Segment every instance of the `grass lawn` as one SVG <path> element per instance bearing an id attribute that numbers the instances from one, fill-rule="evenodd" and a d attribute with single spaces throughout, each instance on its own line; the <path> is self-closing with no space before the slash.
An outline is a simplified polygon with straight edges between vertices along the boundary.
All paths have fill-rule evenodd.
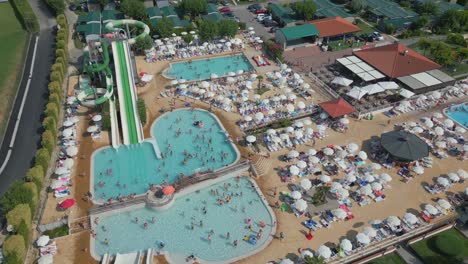
<path id="1" fill-rule="evenodd" d="M 63 225 L 63 226 L 58 227 L 54 229 L 50 230 L 44 232 L 44 235 L 47 235 L 52 239 L 57 237 L 66 236 L 68 235 L 69 229 L 67 225 Z"/>
<path id="2" fill-rule="evenodd" d="M 450 264 L 461 263 L 463 258 L 468 257 L 468 240 L 456 229 L 452 228 L 429 238 L 413 244 L 411 246 L 414 251 L 418 254 L 425 264 L 434 264 L 439 263 Z M 436 247 L 435 242 L 439 236 L 445 236 L 443 235 L 458 239 L 464 245 L 460 245 L 461 250 L 459 252 L 457 256 L 451 257 L 438 252 Z"/>
<path id="3" fill-rule="evenodd" d="M 368 24 L 361 21 L 360 20 L 357 24 L 358 27 L 361 28 L 362 31 L 360 33 L 365 34 L 374 33 L 372 32 L 379 31 L 377 30 L 373 27 L 369 25 Z"/>
<path id="4" fill-rule="evenodd" d="M 13 8 L 11 6 L 7 1 L 6 3 L 0 3 L 0 24 L 4 25 L 0 31 L 0 56 L 1 60 L 0 67 L 0 142 L 3 137 L 6 124 L 13 100 L 16 93 L 23 65 L 28 36 L 27 32 L 24 30 L 14 14 Z"/>
<path id="5" fill-rule="evenodd" d="M 396 253 L 391 253 L 384 256 L 368 262 L 370 264 L 406 264 L 406 262 Z"/>

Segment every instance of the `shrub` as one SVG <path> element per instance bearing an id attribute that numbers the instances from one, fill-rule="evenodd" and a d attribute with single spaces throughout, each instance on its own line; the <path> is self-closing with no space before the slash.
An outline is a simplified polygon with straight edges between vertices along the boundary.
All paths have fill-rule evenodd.
<path id="1" fill-rule="evenodd" d="M 60 83 L 64 82 L 63 81 L 63 78 L 60 72 L 56 71 L 52 71 L 50 75 L 51 82 L 52 81 L 56 81 Z"/>
<path id="2" fill-rule="evenodd" d="M 33 203 L 33 194 L 27 187 L 26 189 L 22 182 L 14 182 L 5 193 L 0 200 L 0 205 L 3 212 L 5 213 L 9 212 L 14 209 L 17 205 L 24 204 L 29 204 Z"/>
<path id="3" fill-rule="evenodd" d="M 448 256 L 456 256 L 460 254 L 464 249 L 463 245 L 464 243 L 458 237 L 451 235 L 443 234 L 445 235 L 440 235 L 433 238 L 434 242 L 435 250 L 441 254 Z"/>
<path id="4" fill-rule="evenodd" d="M 65 49 L 66 45 L 65 41 L 63 40 L 58 40 L 57 43 L 57 48 L 60 49 Z"/>
<path id="5" fill-rule="evenodd" d="M 34 212 L 36 207 L 37 207 L 39 200 L 39 193 L 34 183 L 30 182 L 24 182 L 23 184 L 23 188 L 24 188 L 30 192 L 31 192 L 32 196 L 31 203 L 30 202 L 31 207 L 30 207 L 32 212 Z"/>
<path id="6" fill-rule="evenodd" d="M 458 45 L 464 47 L 468 46 L 467 45 L 467 43 L 463 36 L 464 35 L 453 33 L 449 34 L 448 34 L 446 38 L 446 42 L 450 44 Z"/>
<path id="7" fill-rule="evenodd" d="M 32 220 L 31 212 L 30 208 L 28 204 L 19 204 L 12 210 L 7 213 L 6 217 L 8 225 L 12 225 L 13 226 L 15 231 L 17 231 L 22 221 L 26 223 L 28 229 L 32 228 L 31 227 L 31 218 Z"/>
<path id="8" fill-rule="evenodd" d="M 41 166 L 44 172 L 47 172 L 51 157 L 50 156 L 50 152 L 45 148 L 41 148 L 36 152 L 35 161 L 36 163 Z"/>
<path id="9" fill-rule="evenodd" d="M 54 63 L 51 68 L 53 72 L 59 72 L 60 74 L 61 79 L 63 80 L 65 71 L 64 70 L 63 65 L 60 63 Z"/>
<path id="10" fill-rule="evenodd" d="M 8 237 L 5 241 L 3 245 L 3 253 L 7 259 L 12 256 L 16 254 L 16 258 L 21 261 L 18 263 L 23 263 L 24 257 L 25 259 L 26 251 L 25 242 L 23 237 L 19 235 L 13 235 Z"/>
<path id="11" fill-rule="evenodd" d="M 44 176 L 44 172 L 42 167 L 38 165 L 33 166 L 35 167 L 30 168 L 26 174 L 26 180 L 35 184 L 38 193 L 39 193 L 42 187 L 43 180 Z"/>
<path id="12" fill-rule="evenodd" d="M 54 229 L 50 230 L 44 232 L 44 235 L 48 235 L 51 239 L 58 237 L 64 236 L 68 235 L 69 229 L 67 225 L 63 225 Z"/>
<path id="13" fill-rule="evenodd" d="M 54 131 L 56 131 L 56 124 L 55 117 L 51 116 L 47 116 L 43 121 L 42 123 L 43 127 L 47 130 Z"/>
<path id="14" fill-rule="evenodd" d="M 56 93 L 53 93 L 49 95 L 49 102 L 53 103 L 60 107 L 61 103 L 61 95 Z"/>
<path id="15" fill-rule="evenodd" d="M 246 28 L 246 23 L 244 22 L 239 22 L 238 25 L 241 31 L 242 30 L 246 30 L 247 26 Z"/>
<path id="16" fill-rule="evenodd" d="M 56 121 L 58 120 L 59 112 L 58 108 L 56 104 L 57 103 L 51 102 L 46 105 L 46 108 L 44 112 L 45 113 L 47 117 L 51 117 Z M 49 127 L 49 129 L 56 128 L 56 124 L 53 125 L 55 126 Z M 57 93 L 53 93 L 51 94 L 55 94 Z M 43 123 L 44 125 L 44 122 Z"/>
<path id="17" fill-rule="evenodd" d="M 138 99 L 137 104 L 139 116 L 141 121 L 143 125 L 145 125 L 147 121 L 146 108 L 145 102 L 144 99 Z"/>
<path id="18" fill-rule="evenodd" d="M 10 1 L 16 13 L 20 20 L 20 21 L 25 29 L 30 32 L 38 32 L 39 30 L 39 24 L 36 16 L 27 0 L 12 0 L 14 1 Z"/>
<path id="19" fill-rule="evenodd" d="M 30 234 L 31 236 L 30 230 L 27 225 L 25 221 L 23 220 L 22 220 L 16 232 L 17 234 L 22 236 L 23 238 L 25 243 L 25 247 L 29 247 L 28 246 L 30 239 Z"/>
<path id="20" fill-rule="evenodd" d="M 102 130 L 109 131 L 111 130 L 111 125 L 110 116 L 108 115 L 103 115 L 102 122 L 101 121 L 102 125 Z"/>
<path id="21" fill-rule="evenodd" d="M 66 20 L 66 18 L 64 14 L 59 14 L 56 18 L 58 24 L 63 27 L 67 27 L 68 26 Z"/>
<path id="22" fill-rule="evenodd" d="M 67 65 L 65 59 L 61 57 L 57 57 L 55 61 L 57 63 L 58 63 L 62 64 L 64 69 L 67 69 Z M 59 85 L 60 87 L 60 84 Z"/>
<path id="23" fill-rule="evenodd" d="M 65 9 L 65 2 L 62 0 L 46 0 L 47 5 L 49 6 L 56 15 L 59 14 L 63 13 Z"/>
<path id="24" fill-rule="evenodd" d="M 46 130 L 42 133 L 41 142 L 41 146 L 45 148 L 50 152 L 48 153 L 52 153 L 55 146 L 55 137 L 52 131 L 50 130 Z"/>
<path id="25" fill-rule="evenodd" d="M 54 82 L 50 82 L 48 86 L 49 93 L 59 93 L 59 95 L 62 91 L 62 90 L 61 86 L 59 82 L 53 81 Z M 63 65 L 62 63 L 64 59 L 60 58 L 60 62 L 59 60 L 58 62 L 59 58 L 57 58 L 56 63 L 59 63 Z"/>
<path id="26" fill-rule="evenodd" d="M 68 57 L 65 51 L 66 50 L 61 49 L 57 49 L 55 52 L 56 57 L 60 57 L 64 59 L 65 63 L 66 62 L 68 61 Z"/>
<path id="27" fill-rule="evenodd" d="M 5 256 L 4 261 L 3 263 L 8 264 L 23 264 L 23 261 L 21 259 L 20 260 L 18 256 L 15 252 L 8 256 Z"/>

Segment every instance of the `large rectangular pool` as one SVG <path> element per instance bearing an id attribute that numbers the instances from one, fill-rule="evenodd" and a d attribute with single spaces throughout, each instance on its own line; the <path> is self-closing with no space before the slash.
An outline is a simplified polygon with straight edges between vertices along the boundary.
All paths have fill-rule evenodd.
<path id="1" fill-rule="evenodd" d="M 463 103 L 465 104 L 460 104 L 451 106 L 445 109 L 445 114 L 452 119 L 462 126 L 468 129 L 468 103 Z"/>
<path id="2" fill-rule="evenodd" d="M 231 72 L 238 73 L 239 69 L 245 72 L 253 71 L 253 67 L 246 57 L 241 54 L 236 55 L 217 57 L 173 63 L 171 63 L 169 68 L 164 71 L 163 75 L 168 78 L 175 79 L 184 79 L 189 81 L 210 79 L 212 74 L 215 74 L 220 77 L 226 76 Z"/>

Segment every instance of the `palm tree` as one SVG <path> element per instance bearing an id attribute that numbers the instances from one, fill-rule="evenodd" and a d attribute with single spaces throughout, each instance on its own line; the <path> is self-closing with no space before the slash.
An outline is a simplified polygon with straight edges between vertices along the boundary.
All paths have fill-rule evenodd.
<path id="1" fill-rule="evenodd" d="M 258 80 L 258 89 L 262 88 L 261 87 L 261 84 L 263 80 L 263 76 L 259 75 L 255 78 Z"/>

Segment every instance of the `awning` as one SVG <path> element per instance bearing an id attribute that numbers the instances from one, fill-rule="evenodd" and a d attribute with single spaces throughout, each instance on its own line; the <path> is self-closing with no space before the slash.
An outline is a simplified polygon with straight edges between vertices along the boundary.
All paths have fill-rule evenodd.
<path id="1" fill-rule="evenodd" d="M 425 142 L 415 135 L 411 133 L 404 131 L 390 131 L 392 132 L 385 133 L 381 135 L 381 144 L 384 149 L 394 158 L 401 161 L 408 162 L 418 160 L 422 158 L 427 157 L 429 153 L 429 146 Z"/>
<path id="2" fill-rule="evenodd" d="M 325 112 L 333 118 L 335 118 L 343 116 L 347 114 L 353 113 L 355 110 L 351 105 L 341 98 L 340 98 L 338 99 L 337 99 L 321 103 L 319 105 Z"/>
<path id="3" fill-rule="evenodd" d="M 362 87 L 363 90 L 367 91 L 369 95 L 375 94 L 377 93 L 384 92 L 385 90 L 384 88 L 377 84 L 372 84 Z"/>
<path id="4" fill-rule="evenodd" d="M 368 91 L 363 89 L 360 87 L 354 86 L 346 95 L 353 98 L 357 100 L 360 100 L 364 95 L 368 94 Z"/>

